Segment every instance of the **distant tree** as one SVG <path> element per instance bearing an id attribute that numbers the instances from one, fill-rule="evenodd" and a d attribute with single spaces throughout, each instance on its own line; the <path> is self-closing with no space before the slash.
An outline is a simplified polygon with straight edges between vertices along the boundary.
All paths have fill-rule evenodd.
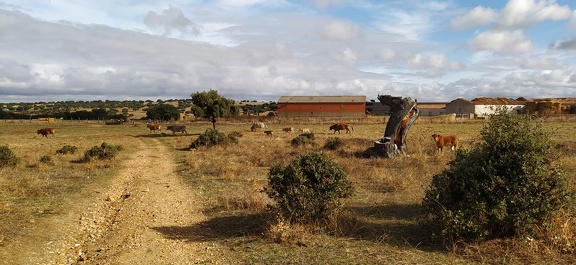
<path id="1" fill-rule="evenodd" d="M 106 118 L 108 114 L 107 110 L 103 108 L 100 108 L 96 109 L 92 109 L 92 113 L 95 118 L 100 119 L 106 119 Z"/>
<path id="2" fill-rule="evenodd" d="M 169 104 L 159 104 L 157 105 L 148 107 L 147 111 L 146 112 L 146 116 L 148 119 L 157 120 L 168 120 L 172 119 L 177 120 L 179 117 L 179 113 L 178 109 L 174 106 Z"/>
<path id="3" fill-rule="evenodd" d="M 213 129 L 217 129 L 215 125 L 218 118 L 224 118 L 236 116 L 239 114 L 239 108 L 235 105 L 235 101 L 224 97 L 218 94 L 217 90 L 211 90 L 207 92 L 196 92 L 191 95 L 193 104 L 196 105 L 192 109 L 193 114 L 198 117 L 202 117 L 210 119 L 213 125 Z"/>

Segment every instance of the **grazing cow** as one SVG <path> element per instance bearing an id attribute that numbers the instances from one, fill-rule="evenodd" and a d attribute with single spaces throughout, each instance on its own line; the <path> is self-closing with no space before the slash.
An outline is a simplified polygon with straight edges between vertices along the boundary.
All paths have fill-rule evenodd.
<path id="1" fill-rule="evenodd" d="M 458 148 L 458 137 L 455 135 L 449 135 L 445 136 L 437 134 L 433 134 L 432 137 L 436 143 L 437 149 L 439 153 L 442 153 L 444 146 L 446 146 L 451 145 L 451 149 L 454 150 Z"/>
<path id="2" fill-rule="evenodd" d="M 161 125 L 159 124 L 147 124 L 147 128 L 151 129 L 150 130 L 150 132 L 157 131 L 161 131 Z"/>
<path id="3" fill-rule="evenodd" d="M 256 129 L 264 129 L 268 127 L 264 124 L 266 123 L 260 122 L 254 122 L 251 127 L 251 131 L 256 131 Z"/>
<path id="4" fill-rule="evenodd" d="M 303 133 L 310 133 L 310 129 L 308 128 L 301 128 L 299 131 Z"/>
<path id="5" fill-rule="evenodd" d="M 41 134 L 43 137 L 47 137 L 47 139 L 49 134 L 50 134 L 54 136 L 55 136 L 55 128 L 44 128 L 37 130 L 37 134 Z"/>
<path id="6" fill-rule="evenodd" d="M 331 125 L 329 129 L 330 130 L 334 130 L 334 135 L 337 131 L 340 135 L 340 130 L 346 130 L 346 133 L 351 133 L 349 126 L 353 131 L 353 127 L 352 126 L 345 123 L 336 123 L 338 124 Z"/>
<path id="7" fill-rule="evenodd" d="M 180 132 L 187 135 L 186 126 L 182 125 L 170 125 L 166 127 L 166 129 L 172 131 L 174 136 L 177 133 L 175 132 Z"/>
<path id="8" fill-rule="evenodd" d="M 265 133 L 265 134 L 271 137 L 273 137 L 273 131 L 269 130 L 267 130 L 263 132 Z"/>
<path id="9" fill-rule="evenodd" d="M 293 133 L 294 132 L 294 128 L 292 127 L 286 127 L 288 128 L 283 128 L 282 131 L 285 132 L 289 132 Z"/>

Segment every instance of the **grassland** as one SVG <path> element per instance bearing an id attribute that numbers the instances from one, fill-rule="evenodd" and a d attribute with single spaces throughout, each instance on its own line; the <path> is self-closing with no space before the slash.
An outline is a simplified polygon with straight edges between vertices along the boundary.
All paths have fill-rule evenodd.
<path id="1" fill-rule="evenodd" d="M 203 195 L 204 212 L 209 218 L 195 229 L 199 235 L 189 238 L 178 238 L 178 231 L 165 235 L 168 239 L 188 241 L 199 240 L 209 242 L 221 250 L 221 255 L 211 263 L 221 264 L 492 264 L 573 264 L 576 260 L 573 253 L 565 253 L 544 242 L 519 238 L 486 242 L 481 244 L 467 244 L 448 250 L 430 244 L 418 224 L 421 213 L 420 203 L 433 175 L 442 171 L 454 156 L 450 151 L 440 156 L 436 153 L 430 136 L 434 133 L 460 135 L 462 148 L 469 148 L 478 141 L 483 122 L 448 122 L 420 119 L 412 126 L 407 139 L 410 156 L 388 159 L 363 157 L 363 152 L 373 145 L 373 141 L 382 138 L 386 120 L 383 116 L 351 121 L 355 130 L 350 134 L 334 134 L 326 129 L 334 120 L 304 119 L 266 120 L 270 130 L 274 130 L 274 137 L 267 136 L 261 131 L 251 132 L 249 120 L 218 121 L 217 128 L 226 133 L 237 131 L 243 134 L 237 145 L 194 150 L 185 150 L 198 135 L 211 127 L 210 123 L 198 122 L 188 124 L 188 135 L 174 137 L 151 134 L 145 126 L 136 124 L 116 125 L 64 122 L 48 125 L 35 122 L 0 122 L 0 145 L 8 145 L 21 160 L 16 167 L 0 168 L 0 248 L 10 248 L 31 229 L 50 221 L 50 216 L 66 214 L 78 198 L 85 198 L 94 185 L 103 185 L 118 169 L 124 156 L 136 151 L 130 140 L 135 138 L 157 137 L 174 152 L 178 165 L 178 172 L 191 188 Z M 345 207 L 334 219 L 333 224 L 323 231 L 315 231 L 309 227 L 270 226 L 270 217 L 266 213 L 266 205 L 270 202 L 261 191 L 266 184 L 268 170 L 272 164 L 286 164 L 301 154 L 321 149 L 342 167 L 354 184 L 356 195 L 344 201 Z M 576 122 L 544 122 L 556 146 L 557 164 L 566 169 L 572 179 L 576 179 L 576 139 L 573 134 L 576 128 Z M 73 163 L 81 156 L 83 151 L 102 142 L 124 146 L 124 155 L 115 160 L 86 163 Z M 292 147 L 289 141 L 298 134 L 282 132 L 282 127 L 309 128 L 316 136 L 316 146 Z M 323 150 L 322 146 L 328 137 L 338 137 L 345 141 L 345 147 L 335 151 Z M 57 128 L 56 137 L 46 139 L 35 134 L 36 129 L 48 126 Z M 574 244 L 574 219 L 567 219 L 564 234 L 568 243 Z M 69 155 L 55 155 L 55 151 L 65 145 L 78 146 L 78 153 Z M 43 156 L 51 156 L 51 162 L 41 162 Z"/>

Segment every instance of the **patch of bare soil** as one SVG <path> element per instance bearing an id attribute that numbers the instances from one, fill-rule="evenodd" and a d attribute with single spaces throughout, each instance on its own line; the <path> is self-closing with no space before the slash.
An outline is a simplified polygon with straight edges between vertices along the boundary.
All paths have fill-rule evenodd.
<path id="1" fill-rule="evenodd" d="M 85 208 L 71 209 L 71 213 L 63 216 L 59 222 L 53 221 L 46 227 L 47 238 L 42 247 L 24 255 L 18 264 L 178 264 L 219 263 L 218 249 L 210 243 L 202 240 L 194 231 L 198 231 L 198 224 L 207 219 L 202 213 L 202 204 L 199 194 L 185 185 L 176 173 L 176 166 L 170 151 L 156 139 L 138 139 L 140 148 L 127 163 L 125 169 L 121 170 L 108 187 L 97 187 L 93 192 L 94 196 L 89 198 Z"/>

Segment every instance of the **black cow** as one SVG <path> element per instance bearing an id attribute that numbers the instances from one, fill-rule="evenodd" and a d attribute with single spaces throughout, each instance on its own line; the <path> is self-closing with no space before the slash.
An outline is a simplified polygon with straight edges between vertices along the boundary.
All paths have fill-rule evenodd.
<path id="1" fill-rule="evenodd" d="M 169 130 L 172 131 L 174 136 L 177 133 L 175 132 L 180 132 L 187 135 L 186 126 L 182 125 L 170 125 L 166 127 L 168 131 Z"/>

